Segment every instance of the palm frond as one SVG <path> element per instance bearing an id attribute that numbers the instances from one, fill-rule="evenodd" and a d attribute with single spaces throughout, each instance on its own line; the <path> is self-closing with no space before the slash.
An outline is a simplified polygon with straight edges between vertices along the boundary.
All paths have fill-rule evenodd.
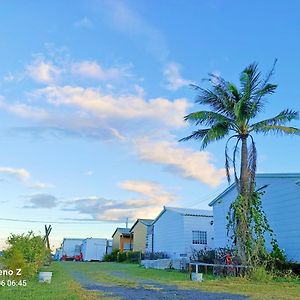
<path id="1" fill-rule="evenodd" d="M 253 63 L 244 69 L 240 76 L 240 80 L 241 86 L 242 97 L 246 99 L 250 99 L 252 94 L 257 88 L 260 84 L 261 82 L 260 78 L 261 74 L 258 70 L 258 65 L 257 63 Z"/>
<path id="2" fill-rule="evenodd" d="M 262 84 L 262 86 L 265 86 L 267 84 L 274 73 L 275 68 L 278 60 L 279 59 L 275 58 L 271 69 L 270 70 L 267 74 L 265 79 L 264 80 Z"/>
<path id="3" fill-rule="evenodd" d="M 234 147 L 233 156 L 233 165 L 235 181 L 237 187 L 239 190 L 240 184 L 239 179 L 237 175 L 236 158 L 237 155 L 239 151 L 238 145 L 241 140 L 240 136 L 237 140 L 237 141 Z"/>
<path id="4" fill-rule="evenodd" d="M 281 112 L 276 116 L 272 118 L 267 119 L 256 123 L 252 125 L 250 131 L 255 131 L 264 126 L 283 125 L 286 123 L 299 118 L 299 112 L 287 109 Z"/>
<path id="5" fill-rule="evenodd" d="M 229 134 L 229 127 L 227 123 L 218 123 L 210 128 L 206 135 L 203 137 L 201 147 L 202 150 L 206 148 L 209 143 L 219 140 L 223 138 L 227 135 Z"/>
<path id="6" fill-rule="evenodd" d="M 200 130 L 193 131 L 192 134 L 179 140 L 179 142 L 181 142 L 188 141 L 192 139 L 197 140 L 202 140 L 208 132 L 211 129 L 198 129 Z"/>
<path id="7" fill-rule="evenodd" d="M 228 85 L 228 88 L 230 91 L 232 95 L 235 100 L 235 102 L 238 102 L 240 99 L 240 95 L 238 90 L 236 86 L 232 83 L 228 82 L 227 87 Z"/>
<path id="8" fill-rule="evenodd" d="M 257 90 L 253 93 L 253 100 L 251 101 L 250 108 L 249 116 L 252 118 L 253 118 L 260 112 L 261 112 L 264 107 L 264 101 L 262 101 L 263 97 L 264 97 L 269 94 L 273 94 L 275 91 L 278 85 L 274 84 L 267 84 L 261 88 Z"/>
<path id="9" fill-rule="evenodd" d="M 214 91 L 207 89 L 198 89 L 199 92 L 196 98 L 195 102 L 199 104 L 206 105 L 208 105 L 213 111 L 217 112 L 222 113 L 227 111 L 224 99 L 224 95 L 219 92 L 216 93 L 214 88 Z"/>
<path id="10" fill-rule="evenodd" d="M 238 135 L 234 135 L 230 137 L 227 141 L 225 147 L 225 167 L 227 180 L 230 185 L 231 180 L 230 169 L 230 162 L 232 162 L 232 160 L 229 155 L 228 152 L 228 145 L 231 140 L 231 139 L 240 137 Z"/>
<path id="11" fill-rule="evenodd" d="M 231 119 L 219 113 L 208 111 L 197 111 L 199 112 L 194 112 L 184 117 L 184 120 L 189 122 L 195 125 L 203 125 L 210 126 L 215 125 L 218 123 L 225 123 L 232 124 L 233 122 Z"/>
<path id="12" fill-rule="evenodd" d="M 262 109 L 264 106 L 264 102 L 262 101 L 265 96 L 269 94 L 273 94 L 275 91 L 278 85 L 269 83 L 269 81 L 274 72 L 277 61 L 277 59 L 275 59 L 271 69 L 267 74 L 265 78 L 257 89 L 253 92 L 252 99 L 251 109 L 250 113 L 252 118 L 256 116 Z"/>
<path id="13" fill-rule="evenodd" d="M 300 129 L 294 127 L 290 127 L 279 125 L 263 125 L 253 130 L 256 133 L 262 133 L 266 135 L 270 133 L 272 134 L 291 135 L 300 135 Z"/>
<path id="14" fill-rule="evenodd" d="M 236 100 L 235 99 L 237 95 L 234 95 L 234 90 L 232 93 L 232 88 L 229 88 L 230 84 L 220 77 L 214 74 L 208 74 L 214 79 L 208 79 L 212 84 L 212 89 L 205 89 L 193 84 L 189 85 L 198 92 L 195 102 L 203 105 L 207 105 L 214 111 L 230 117 L 234 116 L 233 110 L 234 104 Z M 215 79 L 218 83 L 212 83 Z"/>

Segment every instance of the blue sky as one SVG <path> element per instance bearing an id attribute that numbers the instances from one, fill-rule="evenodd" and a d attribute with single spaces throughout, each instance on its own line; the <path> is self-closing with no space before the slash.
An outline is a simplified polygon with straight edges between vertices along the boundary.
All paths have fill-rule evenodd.
<path id="1" fill-rule="evenodd" d="M 240 70 L 255 60 L 263 72 L 267 72 L 276 57 L 278 61 L 273 81 L 279 85 L 277 93 L 268 99 L 268 104 L 262 118 L 274 115 L 286 108 L 299 109 L 300 93 L 298 87 L 300 57 L 299 46 L 299 1 L 290 1 L 288 5 L 279 1 L 211 1 L 71 1 L 2 1 L 0 12 L 0 78 L 1 154 L 0 159 L 1 219 L 28 220 L 24 222 L 0 220 L 2 229 L 0 239 L 2 245 L 10 232 L 21 233 L 29 230 L 42 231 L 44 223 L 52 224 L 52 244 L 56 245 L 65 237 L 110 237 L 116 226 L 124 226 L 127 216 L 131 222 L 137 217 L 154 218 L 164 205 L 200 208 L 206 209 L 209 202 L 227 186 L 224 176 L 224 141 L 210 145 L 205 152 L 199 152 L 199 144 L 192 142 L 178 144 L 178 139 L 187 135 L 193 129 L 183 123 L 183 115 L 200 108 L 194 105 L 195 93 L 188 87 L 190 83 L 206 84 L 202 79 L 212 72 L 237 83 Z M 258 172 L 300 172 L 299 137 L 256 137 L 258 152 Z M 299 121 L 290 125 L 299 126 Z"/>

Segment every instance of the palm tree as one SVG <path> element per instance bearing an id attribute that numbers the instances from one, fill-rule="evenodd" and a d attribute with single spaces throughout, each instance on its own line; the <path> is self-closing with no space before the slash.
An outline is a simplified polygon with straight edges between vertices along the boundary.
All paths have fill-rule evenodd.
<path id="1" fill-rule="evenodd" d="M 251 64 L 243 70 L 240 76 L 240 88 L 230 82 L 226 81 L 221 77 L 214 74 L 209 74 L 209 81 L 212 87 L 211 89 L 206 89 L 196 85 L 191 85 L 198 93 L 196 103 L 209 106 L 210 110 L 192 112 L 183 118 L 189 123 L 196 126 L 201 125 L 207 127 L 193 131 L 191 135 L 181 139 L 180 141 L 187 141 L 192 139 L 201 141 L 201 149 L 206 148 L 208 144 L 222 139 L 227 138 L 225 149 L 225 165 L 228 182 L 230 182 L 230 167 L 232 162 L 235 180 L 239 195 L 243 197 L 245 204 L 244 208 L 249 210 L 249 204 L 247 200 L 253 191 L 255 184 L 256 162 L 257 154 L 253 134 L 269 134 L 300 135 L 300 129 L 286 126 L 288 122 L 299 118 L 299 112 L 288 109 L 282 111 L 275 117 L 256 122 L 256 119 L 264 107 L 266 96 L 274 93 L 277 87 L 276 84 L 268 83 L 274 71 L 276 59 L 271 70 L 263 80 L 256 63 Z M 234 139 L 236 140 L 232 157 L 231 159 L 228 154 L 228 142 Z M 236 160 L 238 152 L 238 147 L 241 143 L 240 172 L 238 177 L 237 171 Z"/>

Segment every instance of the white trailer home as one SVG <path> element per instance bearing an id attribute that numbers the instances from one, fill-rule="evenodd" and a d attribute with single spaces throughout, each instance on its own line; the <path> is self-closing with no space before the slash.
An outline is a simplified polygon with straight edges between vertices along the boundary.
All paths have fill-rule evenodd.
<path id="1" fill-rule="evenodd" d="M 61 248 L 62 250 L 61 252 L 62 256 L 66 256 L 68 258 L 73 258 L 77 255 L 80 255 L 81 247 L 82 243 L 84 239 L 76 238 L 64 238 L 62 244 Z"/>
<path id="2" fill-rule="evenodd" d="M 274 174 L 257 174 L 256 179 L 256 189 L 266 186 L 265 193 L 262 197 L 262 205 L 270 225 L 276 235 L 280 248 L 284 250 L 288 259 L 300 262 L 300 173 L 288 174 L 282 174 L 276 173 Z M 209 205 L 213 207 L 214 221 L 214 239 L 215 247 L 221 247 L 230 246 L 231 242 L 228 237 L 226 228 L 227 222 L 226 218 L 231 202 L 237 197 L 237 192 L 234 183 L 212 201 Z M 267 248 L 271 249 L 269 241 L 267 238 Z"/>
<path id="3" fill-rule="evenodd" d="M 204 249 L 210 249 L 214 247 L 213 240 L 213 212 L 210 210 L 205 210 L 169 207 L 165 207 L 153 222 L 152 227 L 152 231 L 147 239 L 152 242 L 148 244 L 148 251 L 153 252 L 166 252 L 172 259 L 183 258 L 189 258 L 193 249 L 197 250 Z"/>
<path id="4" fill-rule="evenodd" d="M 83 261 L 102 261 L 105 254 L 107 254 L 109 250 L 109 242 L 107 239 L 103 238 L 87 238 L 82 242 L 82 246 L 81 249 Z"/>

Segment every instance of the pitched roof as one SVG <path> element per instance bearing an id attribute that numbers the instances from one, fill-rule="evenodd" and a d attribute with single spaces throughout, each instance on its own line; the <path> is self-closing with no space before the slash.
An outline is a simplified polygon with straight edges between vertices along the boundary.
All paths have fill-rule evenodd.
<path id="1" fill-rule="evenodd" d="M 112 236 L 113 238 L 116 233 L 118 230 L 121 234 L 125 235 L 129 235 L 130 233 L 130 229 L 128 228 L 118 228 L 120 227 L 116 228 L 116 229 L 113 234 Z"/>
<path id="2" fill-rule="evenodd" d="M 256 174 L 256 178 L 300 178 L 300 173 L 259 173 L 261 174 Z M 209 203 L 209 206 L 212 206 L 218 201 L 235 187 L 235 183 L 233 183 L 220 194 Z"/>
<path id="3" fill-rule="evenodd" d="M 213 217 L 213 211 L 211 210 L 194 209 L 188 208 L 169 207 L 167 207 L 163 206 L 165 207 L 163 209 L 161 212 L 155 219 L 152 224 L 154 224 L 165 212 L 166 211 L 172 211 L 184 216 L 188 216 L 205 217 Z"/>
<path id="4" fill-rule="evenodd" d="M 133 225 L 130 230 L 131 233 L 133 229 L 137 224 L 139 222 L 145 225 L 146 226 L 150 226 L 154 220 L 152 219 L 137 219 L 135 223 Z"/>

